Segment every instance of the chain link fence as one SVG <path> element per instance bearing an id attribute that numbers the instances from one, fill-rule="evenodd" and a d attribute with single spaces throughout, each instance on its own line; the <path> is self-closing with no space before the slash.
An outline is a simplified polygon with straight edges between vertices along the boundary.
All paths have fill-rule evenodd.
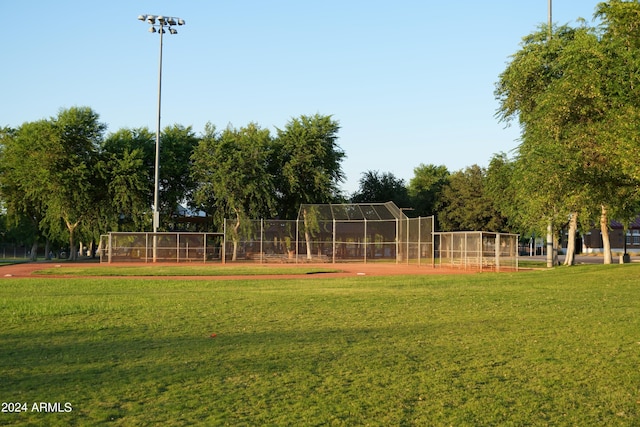
<path id="1" fill-rule="evenodd" d="M 223 233 L 187 233 L 165 232 L 158 233 L 138 232 L 113 232 L 101 237 L 98 251 L 100 258 L 100 262 L 188 262 L 200 261 L 198 262 L 216 261 L 220 262 L 223 258 L 223 243 L 224 237 Z"/>
<path id="2" fill-rule="evenodd" d="M 116 232 L 101 236 L 98 252 L 101 262 L 186 262 L 201 261 L 269 263 L 297 263 L 384 262 L 498 271 L 518 269 L 518 236 L 513 234 L 482 232 L 434 232 L 434 217 L 408 218 L 394 203 L 301 205 L 297 220 L 224 220 L 222 233 L 145 233 Z"/>
<path id="3" fill-rule="evenodd" d="M 501 233 L 479 232 L 435 232 L 434 236 L 436 265 L 464 269 L 499 271 L 512 270 L 518 270 L 518 235 Z"/>
<path id="4" fill-rule="evenodd" d="M 230 262 L 247 261 L 265 263 L 271 262 L 292 263 L 385 262 L 425 264 L 433 265 L 433 217 L 417 218 L 405 218 L 394 219 L 322 219 L 286 221 L 278 220 L 256 220 L 241 222 L 225 221 L 225 261 Z"/>
<path id="5" fill-rule="evenodd" d="M 0 259 L 7 260 L 25 260 L 30 258 L 31 254 L 31 246 L 29 246 L 18 244 L 4 243 L 0 245 Z M 40 256 L 44 258 L 44 248 L 41 252 Z"/>

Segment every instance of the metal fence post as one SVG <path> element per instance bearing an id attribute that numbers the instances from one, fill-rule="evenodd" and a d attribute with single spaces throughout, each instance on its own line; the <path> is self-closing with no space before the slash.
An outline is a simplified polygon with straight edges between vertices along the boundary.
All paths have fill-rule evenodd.
<path id="1" fill-rule="evenodd" d="M 367 259 L 367 220 L 368 219 L 364 218 L 364 234 L 363 238 L 364 258 L 364 262 L 366 265 Z"/>
<path id="2" fill-rule="evenodd" d="M 262 217 L 260 220 L 260 239 L 259 243 L 260 253 L 260 263 L 262 264 L 264 261 L 263 239 L 264 237 L 264 220 Z"/>
<path id="3" fill-rule="evenodd" d="M 431 252 L 432 266 L 435 267 L 435 220 L 433 214 L 431 217 L 431 228 L 430 232 L 431 240 Z"/>
<path id="4" fill-rule="evenodd" d="M 222 246 L 221 250 L 222 264 L 226 264 L 226 234 L 227 236 L 226 229 L 226 218 L 224 218 L 223 221 L 223 239 Z"/>
<path id="5" fill-rule="evenodd" d="M 407 225 L 406 226 L 406 241 L 407 239 L 406 248 L 406 252 L 405 256 L 406 260 L 406 264 L 409 265 L 410 247 L 410 239 L 411 241 L 410 234 L 410 222 L 408 217 L 406 220 Z"/>
<path id="6" fill-rule="evenodd" d="M 399 219 L 397 218 L 395 219 L 396 231 L 395 236 L 396 254 L 395 261 L 397 265 L 400 254 L 399 249 L 400 251 L 399 238 Z"/>
<path id="7" fill-rule="evenodd" d="M 465 231 L 464 235 L 464 239 L 463 252 L 462 256 L 464 257 L 464 265 L 465 271 L 468 267 L 468 235 Z"/>
<path id="8" fill-rule="evenodd" d="M 418 220 L 418 233 L 417 252 L 417 259 L 418 265 L 420 268 L 421 264 L 421 227 L 422 219 L 419 215 Z"/>
<path id="9" fill-rule="evenodd" d="M 335 264 L 336 260 L 336 221 L 334 216 L 333 220 L 333 224 L 332 249 L 332 263 Z"/>
<path id="10" fill-rule="evenodd" d="M 108 263 L 110 264 L 112 261 L 112 233 L 109 233 L 108 236 Z"/>
<path id="11" fill-rule="evenodd" d="M 516 265 L 516 271 L 518 271 L 519 267 L 519 255 L 518 246 L 519 236 L 515 236 L 514 238 L 515 240 L 515 244 L 514 249 L 515 247 Z"/>
<path id="12" fill-rule="evenodd" d="M 495 245 L 495 259 L 496 271 L 499 272 L 500 270 L 500 234 L 496 232 Z"/>

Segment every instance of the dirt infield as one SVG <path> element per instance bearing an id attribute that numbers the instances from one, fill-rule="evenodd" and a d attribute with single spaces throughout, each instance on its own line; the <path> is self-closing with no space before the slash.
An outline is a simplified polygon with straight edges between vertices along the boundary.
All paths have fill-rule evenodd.
<path id="1" fill-rule="evenodd" d="M 479 271 L 439 267 L 398 264 L 362 264 L 300 264 L 301 267 L 337 268 L 339 272 L 331 273 L 268 275 L 217 275 L 207 276 L 203 275 L 193 276 L 103 276 L 107 277 L 120 277 L 156 279 L 201 280 L 265 279 L 291 278 L 304 279 L 349 277 L 360 276 L 428 275 L 474 274 Z M 26 263 L 0 266 L 0 278 L 8 279 L 13 278 L 38 277 L 57 278 L 78 278 L 83 276 L 60 274 L 42 276 L 34 272 L 41 270 L 55 268 L 91 268 L 106 265 L 93 262 L 72 263 L 68 262 L 32 262 Z M 118 263 L 110 265 L 123 267 L 144 266 L 149 266 L 149 263 Z M 158 266 L 176 266 L 176 263 L 159 263 Z M 263 264 L 264 268 L 277 267 L 277 265 Z M 235 264 L 229 264 L 229 268 L 236 268 Z M 91 279 L 101 276 L 84 276 Z M 183 266 L 187 264 L 179 264 Z"/>

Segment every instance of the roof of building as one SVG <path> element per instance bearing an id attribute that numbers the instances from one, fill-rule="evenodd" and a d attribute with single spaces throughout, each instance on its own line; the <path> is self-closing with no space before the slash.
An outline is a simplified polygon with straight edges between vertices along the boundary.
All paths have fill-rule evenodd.
<path id="1" fill-rule="evenodd" d="M 638 216 L 629 223 L 628 229 L 640 229 L 640 216 Z M 613 229 L 625 229 L 624 224 L 618 221 L 612 220 L 609 226 Z"/>

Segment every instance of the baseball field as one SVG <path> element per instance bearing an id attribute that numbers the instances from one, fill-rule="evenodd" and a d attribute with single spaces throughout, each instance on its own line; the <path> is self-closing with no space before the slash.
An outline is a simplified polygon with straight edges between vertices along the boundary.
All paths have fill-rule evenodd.
<path id="1" fill-rule="evenodd" d="M 635 425 L 640 414 L 640 264 L 603 266 L 595 265 L 504 273 L 475 273 L 412 267 L 396 271 L 392 267 L 357 265 L 287 267 L 129 266 L 27 264 L 0 267 L 0 377 L 1 425 L 55 426 L 216 425 L 367 425 L 378 426 L 469 425 Z"/>

